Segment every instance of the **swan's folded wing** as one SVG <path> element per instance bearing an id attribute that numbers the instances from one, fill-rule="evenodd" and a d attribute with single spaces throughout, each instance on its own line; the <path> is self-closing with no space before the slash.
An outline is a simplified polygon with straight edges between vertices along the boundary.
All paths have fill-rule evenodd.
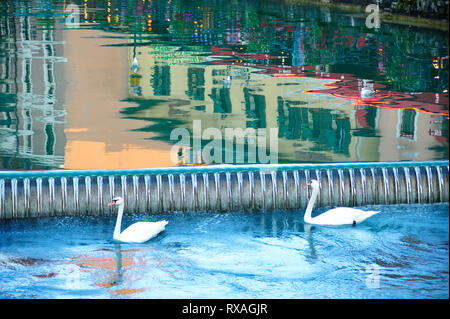
<path id="1" fill-rule="evenodd" d="M 168 222 L 166 221 L 162 221 L 158 222 L 138 222 L 131 225 L 127 228 L 120 234 L 120 238 L 122 241 L 142 243 L 154 237 L 164 230 Z"/>
<path id="2" fill-rule="evenodd" d="M 360 223 L 365 220 L 374 215 L 380 212 L 381 211 L 362 211 L 362 212 L 354 217 L 356 224 Z"/>
<path id="3" fill-rule="evenodd" d="M 353 220 L 354 212 L 349 211 L 347 208 L 342 207 L 338 207 L 329 210 L 313 218 L 315 224 L 328 225 L 339 225 L 352 224 Z"/>
<path id="4" fill-rule="evenodd" d="M 362 211 L 364 210 L 348 207 L 336 207 L 325 212 L 313 218 L 314 223 L 318 224 L 327 225 L 350 225 L 354 222 L 359 223 L 363 221 L 373 215 L 379 213 L 376 211 Z"/>

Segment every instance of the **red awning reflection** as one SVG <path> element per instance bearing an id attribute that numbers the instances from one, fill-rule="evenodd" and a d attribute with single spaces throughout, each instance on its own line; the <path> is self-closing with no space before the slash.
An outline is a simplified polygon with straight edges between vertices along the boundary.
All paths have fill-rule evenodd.
<path id="1" fill-rule="evenodd" d="M 212 64 L 225 65 L 236 65 L 257 68 L 261 69 L 261 73 L 271 74 L 275 77 L 290 77 L 324 79 L 330 79 L 329 83 L 323 85 L 324 88 L 306 91 L 306 92 L 318 94 L 328 94 L 336 97 L 355 100 L 354 104 L 385 108 L 402 109 L 414 109 L 418 111 L 449 117 L 449 97 L 448 92 L 444 93 L 425 92 L 409 93 L 405 93 L 386 90 L 386 86 L 380 84 L 374 83 L 372 88 L 376 91 L 371 98 L 361 98 L 361 79 L 355 78 L 354 75 L 346 73 L 331 73 L 318 71 L 318 67 L 314 66 L 288 66 L 271 64 L 255 63 L 250 61 L 283 59 L 283 56 L 274 56 L 267 54 L 254 54 L 239 52 L 239 49 L 211 46 L 211 52 L 216 55 L 230 56 L 230 58 L 213 61 Z"/>

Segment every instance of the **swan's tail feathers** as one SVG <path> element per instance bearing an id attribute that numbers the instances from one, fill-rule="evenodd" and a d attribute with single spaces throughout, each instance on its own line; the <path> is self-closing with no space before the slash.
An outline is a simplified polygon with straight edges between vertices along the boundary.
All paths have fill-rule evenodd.
<path id="1" fill-rule="evenodd" d="M 372 216 L 376 214 L 380 213 L 380 211 L 365 211 L 364 214 L 362 214 L 356 217 L 354 220 L 356 223 L 357 224 L 362 222 Z"/>
<path id="2" fill-rule="evenodd" d="M 165 226 L 168 224 L 168 221 L 164 220 L 162 220 L 161 223 L 164 227 Z"/>

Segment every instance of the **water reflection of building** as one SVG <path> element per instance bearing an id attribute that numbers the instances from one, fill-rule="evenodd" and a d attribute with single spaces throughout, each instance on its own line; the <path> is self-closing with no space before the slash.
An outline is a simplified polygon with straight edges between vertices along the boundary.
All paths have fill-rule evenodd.
<path id="1" fill-rule="evenodd" d="M 127 63 L 128 48 L 116 45 L 123 43 L 123 39 L 106 37 L 101 39 L 106 45 L 99 45 L 98 37 L 106 34 L 94 29 L 65 29 L 64 34 L 65 44 L 64 53 L 68 60 L 65 65 L 64 74 L 68 80 L 66 90 L 66 108 L 67 112 L 65 130 L 66 138 L 65 159 L 64 164 L 66 168 L 85 169 L 101 168 L 108 169 L 156 167 L 170 165 L 170 145 L 160 141 L 146 140 L 144 134 L 133 130 L 139 125 L 135 121 L 121 119 L 120 109 L 134 106 L 135 104 L 127 100 L 128 88 L 132 86 L 134 94 L 139 92 L 138 88 L 142 83 L 142 79 L 131 70 L 131 62 Z M 140 62 L 139 69 L 145 68 Z"/>
<path id="2" fill-rule="evenodd" d="M 437 150 L 448 143 L 448 120 L 415 111 L 421 107 L 445 106 L 448 94 L 436 93 L 435 103 L 424 93 L 409 105 L 409 110 L 401 110 L 411 96 L 397 95 L 398 110 L 381 109 L 373 102 L 352 104 L 358 96 L 349 94 L 349 87 L 358 95 L 357 84 L 329 77 L 331 73 L 342 74 L 341 66 L 348 62 L 355 72 L 370 73 L 375 79 L 377 71 L 391 81 L 389 88 L 401 92 L 416 92 L 419 87 L 431 92 L 442 92 L 448 85 L 448 54 L 435 45 L 442 37 L 427 31 L 413 33 L 400 28 L 374 34 L 356 27 L 364 24 L 364 19 L 356 21 L 348 16 L 302 7 L 287 7 L 269 2 L 244 2 L 238 6 L 221 1 L 186 7 L 187 1 L 180 0 L 167 2 L 137 1 L 133 7 L 125 0 L 79 2 L 82 14 L 80 23 L 92 22 L 107 30 L 129 33 L 133 30 L 163 35 L 161 43 L 177 42 L 184 46 L 181 50 L 163 45 L 147 47 L 139 52 L 140 73 L 129 79 L 130 93 L 121 91 L 128 75 L 127 52 L 119 38 L 104 41 L 112 47 L 100 47 L 97 42 L 102 31 L 97 29 L 63 30 L 44 25 L 52 20 L 42 23 L 27 14 L 0 18 L 2 28 L 11 34 L 11 40 L 0 42 L 7 53 L 0 61 L 2 99 L 0 107 L 0 154 L 5 160 L 16 159 L 26 162 L 18 164 L 4 163 L 5 167 L 57 167 L 63 163 L 72 168 L 117 167 L 126 161 L 137 167 L 170 165 L 167 139 L 159 137 L 160 131 L 152 131 L 151 140 L 145 140 L 155 125 L 167 132 L 179 123 L 190 123 L 199 116 L 206 127 L 279 128 L 280 146 L 280 160 L 323 161 L 375 160 L 393 154 L 401 160 L 416 158 L 409 155 L 419 153 L 426 158 L 435 158 Z M 146 124 L 142 130 L 142 121 L 122 120 L 120 114 L 135 111 L 132 117 L 150 119 L 158 124 Z M 324 75 L 297 73 L 286 65 L 298 68 L 311 66 Z M 65 39 L 64 53 L 69 63 L 60 63 L 62 52 L 58 38 Z M 259 15 L 261 7 L 265 13 L 280 8 L 279 19 L 267 14 Z M 204 55 L 224 55 L 217 61 L 205 60 Z M 263 69 L 271 75 L 257 73 L 252 67 Z M 146 99 L 154 102 L 152 108 L 143 105 Z M 392 134 L 393 127 L 400 142 L 395 143 Z M 382 148 L 378 143 L 382 138 L 388 139 Z M 93 159 L 85 159 L 85 152 L 93 154 Z M 431 51 L 433 64 L 426 65 Z M 61 125 L 65 119 L 67 124 L 64 132 Z M 326 94 L 308 94 L 305 90 Z M 68 92 L 65 101 L 60 92 Z M 408 151 L 417 146 L 419 151 Z"/>
<path id="3" fill-rule="evenodd" d="M 420 32 L 386 23 L 377 31 L 365 29 L 365 17 L 347 14 L 336 10 L 306 5 L 296 5 L 271 1 L 244 1 L 237 5 L 233 2 L 213 1 L 200 1 L 198 6 L 193 6 L 190 1 L 180 0 L 166 2 L 145 0 L 135 2 L 135 6 L 128 6 L 127 0 L 112 0 L 107 2 L 107 7 L 102 0 L 91 0 L 84 2 L 85 21 L 92 21 L 102 14 L 106 15 L 111 30 L 124 29 L 130 32 L 138 27 L 140 31 L 174 36 L 177 43 L 212 46 L 233 45 L 243 46 L 243 51 L 256 53 L 283 52 L 285 59 L 281 64 L 297 66 L 304 65 L 356 65 L 364 72 L 377 70 L 390 80 L 391 89 L 401 92 L 434 91 L 435 87 L 439 93 L 448 88 L 448 41 L 445 34 L 424 29 Z M 104 13 L 88 10 L 88 6 L 105 9 Z M 427 64 L 431 57 L 437 61 L 431 69 Z M 277 12 L 277 17 L 261 12 Z"/>
<path id="4" fill-rule="evenodd" d="M 360 93 L 353 82 L 354 96 L 338 89 L 328 92 L 320 85 L 335 83 L 330 79 L 326 82 L 326 73 L 345 73 L 341 66 L 346 65 L 356 73 L 354 81 L 368 73 L 375 79 L 380 74 L 389 81 L 389 89 L 399 92 L 431 91 L 447 88 L 448 61 L 440 50 L 433 47 L 442 36 L 426 31 L 413 33 L 405 28 L 392 28 L 385 23 L 382 32 L 361 31 L 365 20 L 331 10 L 318 10 L 312 7 L 281 5 L 271 2 L 244 2 L 238 6 L 216 1 L 200 2 L 200 6 L 192 6 L 189 2 L 181 0 L 168 2 L 138 1 L 134 7 L 127 7 L 124 0 L 108 1 L 107 20 L 112 29 L 137 30 L 161 35 L 168 41 L 158 39 L 159 43 L 182 42 L 183 48 L 178 51 L 163 44 L 159 47 L 147 47 L 156 58 L 150 62 L 147 52 L 141 51 L 139 56 L 141 72 L 130 80 L 132 102 L 139 100 L 139 107 L 131 107 L 124 111 L 128 117 L 140 118 L 160 123 L 158 128 L 172 119 L 186 122 L 200 116 L 207 125 L 214 126 L 218 123 L 224 127 L 280 127 L 280 137 L 286 141 L 293 141 L 294 149 L 300 148 L 299 154 L 313 154 L 319 158 L 330 159 L 317 149 L 324 148 L 344 160 L 364 160 L 361 154 L 375 153 L 369 157 L 374 160 L 378 154 L 368 142 L 379 139 L 379 115 L 390 113 L 389 109 L 378 110 L 379 104 L 369 102 L 352 104 Z M 324 76 L 297 75 L 298 79 L 261 79 L 250 68 L 251 63 L 272 73 L 293 73 L 284 66 L 315 66 Z M 187 51 L 211 54 L 214 45 L 224 51 L 233 50 L 238 53 L 228 60 L 208 61 L 209 66 L 193 64 L 187 67 L 182 65 L 194 61 L 199 55 L 186 56 Z M 393 101 L 400 109 L 408 103 L 409 112 L 417 113 L 415 125 L 431 116 L 416 111 L 419 103 L 436 110 L 445 103 L 431 103 L 400 94 Z M 294 96 L 283 89 L 296 88 L 290 81 L 310 81 L 310 92 L 325 93 L 323 97 L 310 102 L 311 96 Z M 441 147 L 437 134 L 443 130 L 441 126 L 424 128 L 428 135 Z M 439 57 L 432 70 L 426 65 L 431 46 L 433 56 Z M 368 149 L 359 155 L 349 156 L 356 140 L 358 147 Z M 259 15 L 258 11 L 273 12 L 276 8 L 279 18 L 268 15 Z M 244 82 L 236 73 L 247 73 L 248 82 Z M 154 126 L 148 125 L 138 130 L 151 131 Z M 225 84 L 231 71 L 232 85 Z M 344 104 L 336 111 L 332 110 L 336 103 Z M 126 22 L 132 14 L 136 18 Z M 294 124 L 300 119 L 300 128 Z M 409 134 L 402 133 L 403 140 Z"/>
<path id="5" fill-rule="evenodd" d="M 406 160 L 421 161 L 440 158 L 438 154 L 448 148 L 448 134 L 445 138 L 443 129 L 448 131 L 448 128 L 443 127 L 444 120 L 444 116 L 435 115 L 421 112 L 411 109 L 400 109 L 398 110 L 391 109 L 383 111 L 380 115 L 378 128 L 382 136 L 380 139 L 380 161 L 395 161 Z"/>
<path id="6" fill-rule="evenodd" d="M 154 100 L 159 102 L 149 110 L 141 109 L 132 118 L 177 120 L 182 121 L 188 129 L 194 119 L 201 119 L 203 128 L 211 127 L 228 128 L 279 128 L 278 150 L 281 161 L 355 161 L 373 159 L 374 153 L 371 149 L 378 149 L 378 140 L 372 136 L 352 136 L 351 130 L 359 127 L 349 100 L 334 98 L 331 105 L 328 97 L 306 93 L 307 89 L 318 88 L 331 81 L 327 79 L 292 78 L 267 76 L 250 67 L 214 64 L 189 64 L 188 60 L 197 56 L 196 52 L 184 52 L 184 58 L 177 63 L 179 57 L 175 55 L 170 56 L 166 52 L 177 52 L 175 47 L 154 46 L 149 49 L 152 54 L 147 54 L 149 47 L 138 54 L 141 67 L 141 96 L 135 96 L 131 89 L 129 95 L 137 100 Z M 361 157 L 357 152 L 357 148 L 365 148 L 368 159 Z M 133 54 L 129 51 L 129 63 Z"/>
<path id="7" fill-rule="evenodd" d="M 64 151 L 65 141 L 63 127 L 65 112 L 63 108 L 61 91 L 56 84 L 61 78 L 60 70 L 62 64 L 65 60 L 62 56 L 62 42 L 54 40 L 61 32 L 45 24 L 36 30 L 37 18 L 24 15 L 11 18 L 12 12 L 8 15 L 0 18 L 1 27 L 9 37 L 5 41 L 1 41 L 2 51 L 6 53 L 0 60 L 1 88 L 0 94 L 3 98 L 0 102 L 0 156 L 4 159 L 0 163 L 0 167 L 7 168 L 52 168 L 61 166 L 64 161 Z"/>
<path id="8" fill-rule="evenodd" d="M 400 104 L 397 110 L 388 108 L 381 111 L 373 100 L 363 101 L 360 95 L 361 86 L 355 82 L 364 82 L 366 86 L 370 84 L 346 74 L 332 74 L 324 72 L 292 74 L 290 67 L 271 70 L 271 66 L 265 67 L 273 76 L 266 75 L 251 67 L 251 63 L 223 60 L 210 63 L 189 63 L 199 52 L 185 50 L 182 58 L 173 52 L 178 52 L 175 47 L 161 46 L 151 46 L 149 55 L 142 51 L 139 56 L 143 68 L 141 84 L 142 95 L 135 99 L 158 101 L 157 106 L 147 110 L 143 109 L 132 118 L 179 120 L 185 123 L 186 128 L 195 119 L 202 119 L 202 127 L 263 128 L 278 127 L 280 161 L 361 161 L 384 160 L 414 160 L 438 158 L 439 148 L 445 145 L 445 139 L 439 140 L 429 132 L 439 131 L 439 125 L 431 125 L 432 117 L 443 117 L 438 114 L 419 112 L 415 108 L 403 109 Z M 433 109 L 439 106 L 431 102 L 423 107 Z M 339 94 L 310 94 L 327 92 L 334 90 Z M 392 136 L 395 127 L 398 132 Z"/>

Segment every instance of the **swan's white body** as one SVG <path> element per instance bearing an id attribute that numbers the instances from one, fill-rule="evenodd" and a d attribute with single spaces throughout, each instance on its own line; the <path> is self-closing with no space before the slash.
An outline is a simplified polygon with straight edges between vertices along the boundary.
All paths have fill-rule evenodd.
<path id="1" fill-rule="evenodd" d="M 364 210 L 346 207 L 342 207 L 334 208 L 323 213 L 313 218 L 311 215 L 313 207 L 320 189 L 319 184 L 316 180 L 312 180 L 310 184 L 313 190 L 311 197 L 308 203 L 304 217 L 305 223 L 321 225 L 328 225 L 332 226 L 345 225 L 354 225 L 358 224 L 362 222 L 368 218 L 380 212 L 378 211 L 364 211 Z"/>
<path id="2" fill-rule="evenodd" d="M 377 92 L 371 89 L 365 88 L 364 87 L 361 91 L 360 96 L 361 94 L 361 99 L 363 100 L 368 98 L 372 98 L 375 97 L 374 93 Z"/>
<path id="3" fill-rule="evenodd" d="M 232 77 L 228 76 L 223 80 L 223 84 L 224 88 L 230 88 L 231 84 L 231 78 Z"/>
<path id="4" fill-rule="evenodd" d="M 138 62 L 136 55 L 133 59 L 132 65 L 132 69 L 134 73 L 137 73 L 139 64 L 138 63 Z"/>
<path id="5" fill-rule="evenodd" d="M 138 222 L 131 225 L 121 232 L 121 223 L 123 214 L 124 204 L 124 200 L 120 197 L 115 197 L 112 201 L 108 206 L 114 205 L 118 205 L 118 213 L 115 227 L 113 235 L 113 239 L 117 241 L 123 242 L 136 243 L 143 243 L 155 237 L 164 230 L 168 222 L 164 220 L 157 222 Z"/>

